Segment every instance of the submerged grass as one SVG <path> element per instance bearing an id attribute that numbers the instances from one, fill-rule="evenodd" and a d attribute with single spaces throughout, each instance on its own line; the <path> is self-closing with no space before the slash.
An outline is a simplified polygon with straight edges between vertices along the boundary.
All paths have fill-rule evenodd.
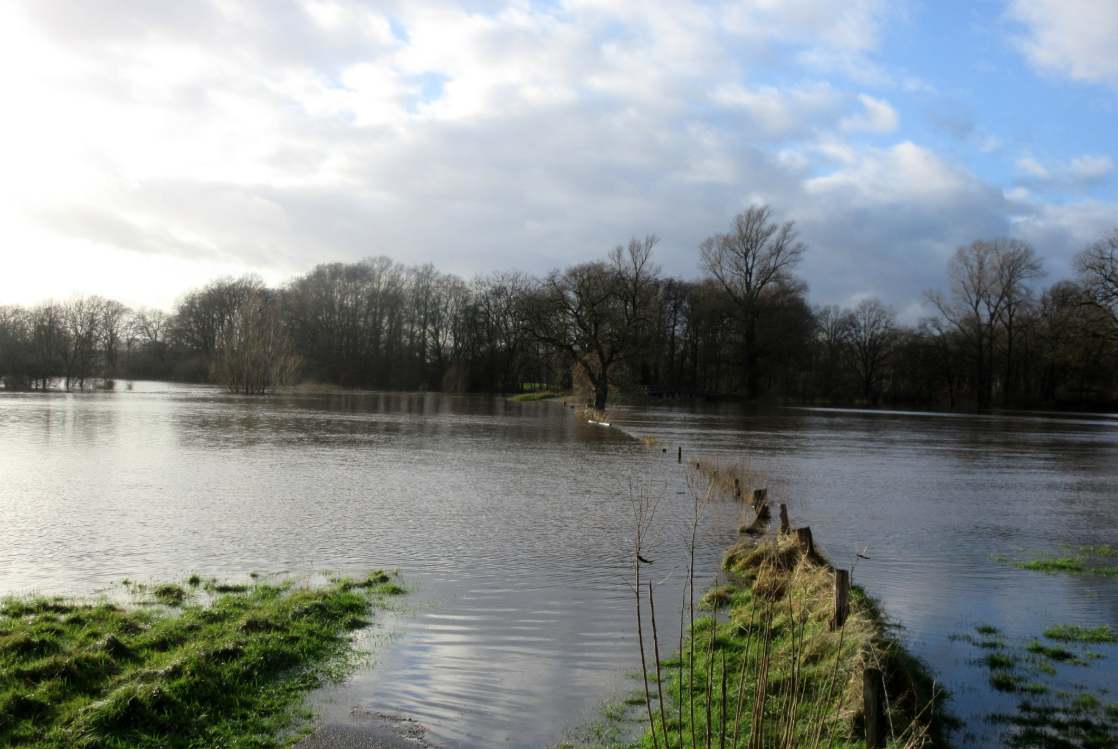
<path id="1" fill-rule="evenodd" d="M 1118 705 L 1104 703 L 1084 687 L 1067 681 L 1066 675 L 1061 679 L 1060 669 L 1068 666 L 1085 668 L 1104 656 L 1085 649 L 1084 644 L 1115 643 L 1114 634 L 1106 627 L 1089 629 L 1073 625 L 1058 625 L 1043 632 L 1044 639 L 1067 643 L 1069 647 L 1047 645 L 1036 639 L 1009 638 L 992 626 L 981 625 L 975 628 L 977 636 L 970 634 L 955 635 L 952 639 L 966 641 L 986 652 L 970 662 L 988 670 L 987 680 L 992 690 L 1017 696 L 1016 711 L 999 711 L 986 716 L 986 722 L 1001 728 L 1000 744 L 1017 749 L 1118 749 Z"/>
<path id="2" fill-rule="evenodd" d="M 167 584 L 147 588 L 147 592 L 172 609 L 127 608 L 106 601 L 86 603 L 46 597 L 10 598 L 0 603 L 0 745 L 16 747 L 216 747 L 275 747 L 284 743 L 278 736 L 298 718 L 305 693 L 347 671 L 350 631 L 366 626 L 374 602 L 405 590 L 379 570 L 362 580 L 334 579 L 328 586 L 312 588 L 288 582 L 230 586 L 211 584 L 212 600 L 195 604 L 181 585 Z M 188 583 L 195 590 L 202 581 L 192 578 Z"/>
<path id="3" fill-rule="evenodd" d="M 1042 552 L 1034 552 L 1031 559 L 1023 560 L 1015 560 L 1003 555 L 991 556 L 993 561 L 1011 564 L 1021 569 L 1051 574 L 1066 573 L 1080 575 L 1118 576 L 1118 566 L 1107 564 L 1106 560 L 1118 556 L 1118 552 L 1108 544 L 1075 547 L 1067 545 L 1063 547 L 1066 553 L 1060 556 Z"/>
<path id="4" fill-rule="evenodd" d="M 864 746 L 862 703 L 863 670 L 871 665 L 885 672 L 893 746 L 922 746 L 942 737 L 941 711 L 932 705 L 941 697 L 921 665 L 887 637 L 879 610 L 861 589 L 852 589 L 849 615 L 840 627 L 832 628 L 834 572 L 822 559 L 805 556 L 791 537 L 744 541 L 729 551 L 723 563 L 731 581 L 708 591 L 700 606 L 708 615 L 695 619 L 679 654 L 660 664 L 665 706 L 644 735 L 643 747 L 767 748 Z"/>

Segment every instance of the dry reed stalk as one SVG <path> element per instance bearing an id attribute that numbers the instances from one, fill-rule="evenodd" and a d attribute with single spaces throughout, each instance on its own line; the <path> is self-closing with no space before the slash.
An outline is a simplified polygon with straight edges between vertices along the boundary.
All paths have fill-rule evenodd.
<path id="1" fill-rule="evenodd" d="M 635 485 L 630 478 L 630 499 L 633 509 L 635 525 L 634 546 L 633 552 L 634 578 L 632 589 L 635 593 L 638 634 L 638 643 L 641 660 L 647 716 L 653 740 L 653 749 L 659 749 L 651 703 L 651 696 L 648 684 L 648 668 L 644 643 L 640 585 L 640 572 L 643 556 L 655 543 L 659 534 L 653 534 L 656 512 L 664 492 L 654 497 L 650 486 Z"/>
<path id="2" fill-rule="evenodd" d="M 670 749 L 670 744 L 667 731 L 662 683 L 661 665 L 659 655 L 659 643 L 658 638 L 654 604 L 653 587 L 650 581 L 648 585 L 650 613 L 653 630 L 658 702 L 659 711 L 665 746 Z"/>
<path id="3" fill-rule="evenodd" d="M 743 704 L 744 688 L 746 681 L 746 674 L 750 656 L 750 649 L 752 644 L 753 628 L 757 600 L 755 596 L 752 602 L 750 614 L 750 622 L 745 647 L 743 651 L 741 672 L 739 676 L 737 701 L 735 713 L 735 722 L 732 749 L 737 749 L 738 743 L 741 712 Z"/>
<path id="4" fill-rule="evenodd" d="M 720 749 L 725 749 L 725 728 L 726 706 L 726 659 L 725 650 L 721 648 L 721 701 L 719 721 L 720 730 L 719 731 L 719 741 Z"/>

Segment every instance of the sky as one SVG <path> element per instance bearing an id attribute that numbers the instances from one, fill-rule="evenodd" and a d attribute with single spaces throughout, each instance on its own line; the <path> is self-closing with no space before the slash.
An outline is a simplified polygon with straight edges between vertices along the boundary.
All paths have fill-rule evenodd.
<path id="1" fill-rule="evenodd" d="M 103 294 L 131 305 L 170 308 L 179 293 L 220 276 L 256 272 L 273 284 L 322 264 L 382 255 L 463 275 L 516 269 L 534 273 L 598 258 L 633 236 L 658 235 L 656 259 L 670 275 L 700 276 L 698 245 L 751 205 L 768 204 L 780 221 L 793 220 L 808 248 L 801 269 L 813 303 L 849 305 L 878 296 L 910 321 L 929 313 L 922 292 L 945 286 L 945 262 L 961 243 L 1007 235 L 1030 241 L 1044 261 L 1048 283 L 1071 275 L 1071 258 L 1118 222 L 1118 0 L 711 0 L 383 0 L 4 0 L 0 10 L 0 303 L 29 304 L 78 292 Z"/>

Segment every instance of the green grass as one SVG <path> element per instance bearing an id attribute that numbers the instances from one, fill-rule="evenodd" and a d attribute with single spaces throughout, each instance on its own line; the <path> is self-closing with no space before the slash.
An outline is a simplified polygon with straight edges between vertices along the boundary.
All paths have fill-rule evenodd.
<path id="1" fill-rule="evenodd" d="M 990 627 L 983 625 L 975 629 L 982 638 L 967 634 L 951 637 L 981 648 L 987 637 L 997 633 L 1001 639 L 998 652 L 990 652 L 969 662 L 987 668 L 987 681 L 993 691 L 1018 695 L 1017 711 L 995 713 L 985 716 L 985 722 L 1002 727 L 1001 745 L 1017 749 L 1118 749 L 1118 705 L 1105 703 L 1084 687 L 1066 681 L 1045 683 L 1045 677 L 1056 678 L 1059 669 L 1069 666 L 1090 667 L 1090 662 L 1104 656 L 1084 650 L 1074 652 L 1068 648 L 1047 646 L 1038 640 L 1007 640 Z M 1108 628 L 1087 629 L 1072 625 L 1060 625 L 1044 632 L 1046 638 L 1068 643 L 1071 648 L 1085 643 L 1112 642 L 1113 635 Z"/>
<path id="2" fill-rule="evenodd" d="M 1065 545 L 1063 548 L 1074 553 L 1066 556 L 1055 556 L 1041 552 L 1034 552 L 1032 560 L 1013 560 L 1003 555 L 996 555 L 989 557 L 992 561 L 1011 564 L 1017 568 L 1051 574 L 1067 573 L 1081 575 L 1118 576 L 1118 566 L 1107 566 L 1103 560 L 1118 556 L 1118 550 L 1113 549 L 1108 543 L 1103 545 L 1075 547 Z"/>
<path id="3" fill-rule="evenodd" d="M 352 644 L 350 632 L 367 625 L 372 604 L 404 590 L 380 571 L 363 580 L 337 579 L 322 588 L 299 587 L 292 582 L 238 586 L 235 593 L 221 593 L 219 584 L 210 586 L 217 596 L 206 602 L 195 602 L 182 586 L 167 584 L 144 589 L 169 608 L 128 608 L 106 601 L 88 603 L 42 597 L 5 599 L 0 606 L 0 745 L 14 747 L 127 749 L 131 747 L 276 747 L 284 743 L 277 737 L 303 714 L 302 701 L 305 693 L 347 672 Z"/>
<path id="4" fill-rule="evenodd" d="M 1085 628 L 1073 625 L 1057 625 L 1042 632 L 1044 637 L 1056 641 L 1098 644 L 1102 643 L 1107 644 L 1118 643 L 1118 638 L 1109 626 L 1103 625 L 1093 629 Z"/>
<path id="5" fill-rule="evenodd" d="M 862 668 L 880 662 L 887 675 L 889 694 L 895 699 L 893 719 L 897 735 L 906 735 L 907 727 L 935 687 L 913 658 L 883 636 L 884 626 L 875 604 L 858 588 L 851 589 L 851 612 L 842 631 L 832 631 L 828 624 L 833 608 L 833 574 L 829 566 L 802 557 L 792 539 L 786 538 L 743 543 L 728 552 L 725 562 L 731 581 L 713 588 L 701 600 L 702 617 L 697 616 L 681 652 L 661 664 L 661 680 L 665 701 L 663 714 L 658 708 L 655 666 L 650 664 L 654 730 L 646 726 L 641 747 L 732 747 L 736 731 L 740 747 L 751 745 L 755 738 L 765 747 L 785 744 L 800 747 L 864 747 L 860 725 Z M 679 620 L 657 620 L 661 634 L 678 630 Z M 736 716 L 740 686 L 742 709 L 740 722 Z"/>
<path id="6" fill-rule="evenodd" d="M 1044 572 L 1048 574 L 1055 574 L 1059 572 L 1066 572 L 1079 574 L 1085 572 L 1087 568 L 1085 563 L 1081 558 L 1075 557 L 1060 557 L 1062 558 L 1036 559 L 1026 562 L 1014 563 L 1021 569 Z"/>

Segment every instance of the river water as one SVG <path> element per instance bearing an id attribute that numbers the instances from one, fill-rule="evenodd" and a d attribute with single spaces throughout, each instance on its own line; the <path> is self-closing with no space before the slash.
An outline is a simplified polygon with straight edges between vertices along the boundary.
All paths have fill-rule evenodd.
<path id="1" fill-rule="evenodd" d="M 545 747 L 597 713 L 603 700 L 630 692 L 637 660 L 632 594 L 626 586 L 633 526 L 630 486 L 649 487 L 660 500 L 654 562 L 661 627 L 671 631 L 686 574 L 684 519 L 691 510 L 690 471 L 675 462 L 677 445 L 687 457 L 710 456 L 747 464 L 842 567 L 862 553 L 853 575 L 901 626 L 905 639 L 955 694 L 955 712 L 967 723 L 957 740 L 994 746 L 998 735 L 981 717 L 1004 698 L 990 693 L 966 643 L 950 638 L 982 622 L 1024 639 L 1057 622 L 1118 627 L 1118 584 L 1113 577 L 1038 575 L 996 560 L 1081 545 L 1118 544 L 1118 419 L 1034 415 L 987 417 L 824 410 L 692 406 L 620 409 L 609 428 L 581 422 L 561 403 L 512 403 L 500 398 L 405 394 L 307 394 L 245 399 L 206 388 L 139 383 L 112 393 L 0 395 L 0 593 L 36 591 L 84 595 L 109 590 L 114 581 L 181 578 L 192 572 L 240 580 L 250 573 L 308 575 L 327 569 L 350 573 L 396 566 L 414 590 L 405 610 L 382 618 L 376 662 L 319 702 L 326 717 L 341 720 L 352 710 L 408 717 L 427 727 L 427 740 L 448 747 Z M 722 552 L 735 540 L 739 506 L 719 499 L 705 513 L 696 560 L 700 579 L 714 578 Z M 1091 686 L 1118 689 L 1114 648 L 1095 648 L 1108 657 L 1079 678 Z M 648 434 L 662 441 L 653 448 L 637 438 Z"/>

